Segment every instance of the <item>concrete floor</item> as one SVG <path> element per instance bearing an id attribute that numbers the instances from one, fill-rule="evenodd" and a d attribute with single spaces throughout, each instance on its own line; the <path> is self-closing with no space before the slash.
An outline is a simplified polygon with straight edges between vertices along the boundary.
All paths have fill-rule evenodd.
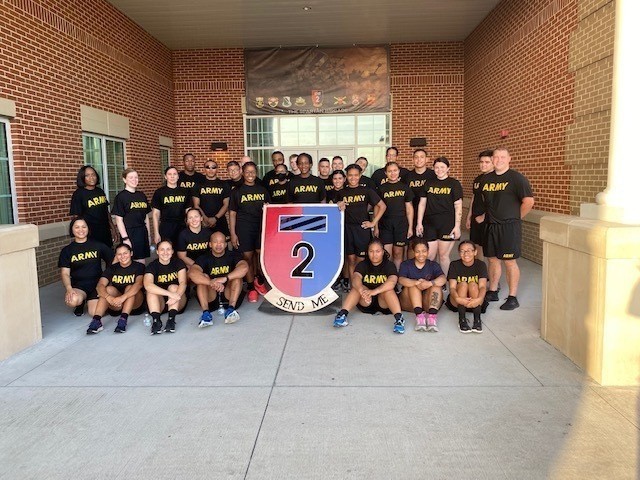
<path id="1" fill-rule="evenodd" d="M 334 330 L 331 315 L 269 315 L 257 310 L 258 304 L 243 304 L 239 323 L 196 329 L 200 311 L 194 301 L 178 320 L 177 333 L 151 337 L 139 317 L 132 317 L 126 335 L 113 334 L 114 320 L 108 317 L 103 333 L 90 337 L 84 333 L 90 317 L 75 318 L 63 305 L 60 283 L 41 288 L 44 339 L 41 343 L 0 363 L 0 479 L 230 479 L 504 479 L 639 478 L 639 388 L 600 388 L 563 355 L 539 338 L 541 268 L 523 259 L 519 310 L 503 313 L 494 302 L 484 317 L 484 334 L 459 334 L 456 315 L 443 309 L 439 315 L 440 333 L 414 333 L 412 319 L 405 335 L 393 335 L 391 317 L 350 314 L 351 326 Z"/>

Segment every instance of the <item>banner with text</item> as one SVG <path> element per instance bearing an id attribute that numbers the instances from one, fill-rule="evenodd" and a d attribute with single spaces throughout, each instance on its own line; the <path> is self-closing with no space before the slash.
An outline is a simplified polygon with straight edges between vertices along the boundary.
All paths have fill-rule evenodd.
<path id="1" fill-rule="evenodd" d="M 390 111 L 389 51 L 387 46 L 369 47 L 323 48 L 316 47 L 245 50 L 246 113 L 253 115 L 268 114 L 319 114 L 385 112 Z"/>

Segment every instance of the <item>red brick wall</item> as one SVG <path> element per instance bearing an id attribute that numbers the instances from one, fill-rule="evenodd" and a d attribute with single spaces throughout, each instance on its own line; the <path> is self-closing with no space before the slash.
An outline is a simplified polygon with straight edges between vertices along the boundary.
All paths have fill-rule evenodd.
<path id="1" fill-rule="evenodd" d="M 462 173 L 464 74 L 464 46 L 462 42 L 445 43 L 391 44 L 390 57 L 391 91 L 393 96 L 392 143 L 400 148 L 402 164 L 412 168 L 412 148 L 408 146 L 412 137 L 426 137 L 428 141 L 427 152 L 432 159 L 438 156 L 446 156 L 451 162 L 451 176 L 461 179 Z"/>
<path id="2" fill-rule="evenodd" d="M 402 165 L 411 166 L 412 150 L 409 146 L 409 138 L 426 136 L 429 140 L 428 152 L 449 157 L 453 161 L 452 174 L 461 176 L 463 112 L 463 87 L 464 51 L 462 43 L 409 44 L 390 45 L 391 88 L 393 99 L 392 143 L 400 148 Z M 207 158 L 216 157 L 224 162 L 243 156 L 244 146 L 241 100 L 244 93 L 244 69 L 242 49 L 212 49 L 206 50 L 173 51 L 176 124 L 175 162 L 181 164 L 181 154 L 191 150 L 198 158 L 198 167 Z M 215 154 L 209 150 L 212 140 L 226 140 L 229 145 L 229 152 Z"/>
<path id="3" fill-rule="evenodd" d="M 244 94 L 244 65 L 242 49 L 212 49 L 204 50 L 173 51 L 173 64 L 176 128 L 176 135 L 174 164 L 182 165 L 182 154 L 190 152 L 196 155 L 198 171 L 206 158 L 215 158 L 222 167 L 231 159 L 238 160 L 244 153 L 242 98 Z M 230 150 L 226 152 L 213 153 L 210 148 L 212 141 L 226 141 Z M 223 177 L 227 171 L 223 167 L 219 172 Z"/>
<path id="4" fill-rule="evenodd" d="M 464 172 L 465 193 L 470 193 L 472 179 L 477 175 L 477 154 L 482 150 L 502 144 L 511 150 L 513 167 L 526 175 L 534 188 L 536 203 L 534 209 L 569 214 L 570 169 L 565 164 L 565 138 L 567 126 L 573 122 L 574 98 L 574 76 L 568 69 L 570 36 L 577 26 L 577 11 L 576 0 L 522 0 L 501 2 L 481 23 L 465 41 L 464 146 L 465 167 Z M 503 142 L 499 137 L 500 129 L 507 129 L 510 135 Z"/>
<path id="5" fill-rule="evenodd" d="M 131 136 L 127 143 L 127 164 L 140 170 L 142 188 L 149 196 L 159 183 L 158 173 L 159 159 L 158 136 L 175 137 L 175 119 L 173 103 L 171 52 L 107 2 L 102 0 L 5 0 L 0 3 L 0 96 L 16 102 L 16 116 L 11 122 L 11 129 L 19 221 L 42 224 L 66 220 L 70 197 L 75 187 L 75 173 L 83 163 L 80 108 L 82 104 L 129 117 Z"/>

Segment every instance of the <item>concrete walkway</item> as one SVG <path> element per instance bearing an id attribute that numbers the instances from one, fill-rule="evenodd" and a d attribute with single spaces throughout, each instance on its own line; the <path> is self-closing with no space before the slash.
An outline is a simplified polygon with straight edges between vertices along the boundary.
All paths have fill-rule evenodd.
<path id="1" fill-rule="evenodd" d="M 179 319 L 176 333 L 150 337 L 139 316 L 132 318 L 126 335 L 113 334 L 114 320 L 108 317 L 103 332 L 91 337 L 84 333 L 90 317 L 75 318 L 63 305 L 61 284 L 41 288 L 44 341 L 0 364 L 0 479 L 529 479 L 638 478 L 639 389 L 631 388 L 603 388 L 592 382 L 563 355 L 539 338 L 541 268 L 522 260 L 521 309 L 505 313 L 492 304 L 484 318 L 484 334 L 459 334 L 456 315 L 443 309 L 439 317 L 440 334 L 418 333 L 409 328 L 404 336 L 393 334 L 391 317 L 350 314 L 351 326 L 334 330 L 331 315 L 265 315 L 253 303 L 241 306 L 241 320 L 232 326 L 218 323 L 204 331 L 196 328 L 199 312 L 195 301 Z"/>

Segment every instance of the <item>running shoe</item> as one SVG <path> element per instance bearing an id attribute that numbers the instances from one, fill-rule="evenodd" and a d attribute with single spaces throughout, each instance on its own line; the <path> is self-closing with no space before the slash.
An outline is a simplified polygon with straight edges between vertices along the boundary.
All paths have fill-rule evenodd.
<path id="1" fill-rule="evenodd" d="M 86 334 L 90 335 L 92 334 L 96 334 L 103 330 L 103 326 L 101 320 L 92 319 L 88 328 L 86 332 Z"/>
<path id="2" fill-rule="evenodd" d="M 333 325 L 335 327 L 344 327 L 348 325 L 349 325 L 349 323 L 345 314 L 337 314 L 334 320 Z"/>
<path id="3" fill-rule="evenodd" d="M 475 319 L 472 328 L 472 332 L 477 333 L 482 333 L 482 323 L 480 319 L 477 319 L 476 321 Z"/>
<path id="4" fill-rule="evenodd" d="M 255 289 L 259 294 L 264 296 L 268 291 L 265 284 L 260 283 L 257 278 L 255 278 L 253 284 L 253 285 Z"/>
<path id="5" fill-rule="evenodd" d="M 74 312 L 73 310 L 74 315 L 79 317 L 83 315 L 84 314 L 84 310 L 86 303 L 86 301 L 83 301 L 81 304 L 74 308 Z"/>
<path id="6" fill-rule="evenodd" d="M 257 291 L 255 290 L 251 290 L 247 292 L 247 296 L 248 302 L 252 303 L 256 303 L 258 301 L 259 297 L 259 295 Z"/>
<path id="7" fill-rule="evenodd" d="M 231 307 L 227 307 L 224 313 L 224 318 L 225 324 L 230 324 L 235 323 L 238 319 L 239 321 L 240 317 L 236 309 Z"/>
<path id="8" fill-rule="evenodd" d="M 500 306 L 501 311 L 502 310 L 513 310 L 519 307 L 520 306 L 518 301 L 516 297 L 511 295 L 506 299 L 505 303 Z"/>
<path id="9" fill-rule="evenodd" d="M 469 326 L 468 322 L 466 318 L 459 320 L 459 331 L 464 334 L 469 333 L 471 332 L 471 328 Z"/>
<path id="10" fill-rule="evenodd" d="M 427 331 L 426 320 L 426 316 L 425 312 L 423 312 L 417 315 L 416 316 L 416 321 L 415 330 L 418 331 Z"/>
<path id="11" fill-rule="evenodd" d="M 499 299 L 498 292 L 496 291 L 487 290 L 485 297 L 485 300 L 489 302 L 494 302 L 499 301 Z"/>
<path id="12" fill-rule="evenodd" d="M 119 318 L 117 325 L 114 330 L 114 333 L 122 333 L 126 332 L 127 322 L 128 321 L 123 318 Z"/>
<path id="13" fill-rule="evenodd" d="M 211 312 L 207 311 L 203 311 L 198 326 L 199 328 L 203 328 L 208 327 L 213 325 L 213 318 Z"/>
<path id="14" fill-rule="evenodd" d="M 435 314 L 429 314 L 427 317 L 427 331 L 430 332 L 438 332 L 437 319 L 437 315 Z"/>
<path id="15" fill-rule="evenodd" d="M 394 333 L 403 334 L 405 333 L 405 328 L 404 324 L 405 322 L 403 317 L 402 316 L 397 320 L 396 320 L 394 324 L 393 331 Z"/>
<path id="16" fill-rule="evenodd" d="M 163 325 L 161 320 L 154 320 L 151 327 L 151 333 L 152 335 L 161 334 Z"/>
<path id="17" fill-rule="evenodd" d="M 164 332 L 167 333 L 174 333 L 176 329 L 176 324 L 175 319 L 169 318 L 164 329 Z"/>

